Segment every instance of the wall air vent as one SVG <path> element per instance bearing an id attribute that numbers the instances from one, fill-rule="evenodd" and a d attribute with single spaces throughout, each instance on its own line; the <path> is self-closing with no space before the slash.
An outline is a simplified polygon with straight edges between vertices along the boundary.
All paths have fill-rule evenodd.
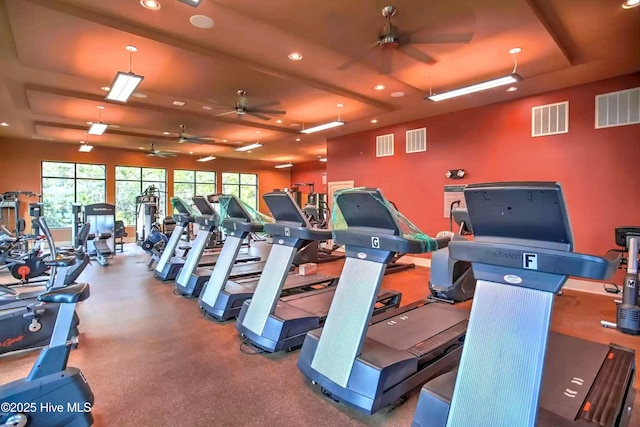
<path id="1" fill-rule="evenodd" d="M 380 135 L 376 137 L 376 157 L 393 156 L 394 154 L 394 134 L 388 134 L 386 135 Z"/>
<path id="2" fill-rule="evenodd" d="M 426 128 L 420 128 L 406 131 L 406 153 L 411 153 L 422 152 L 426 151 Z"/>
<path id="3" fill-rule="evenodd" d="M 569 118 L 568 111 L 569 108 L 568 101 L 558 103 L 532 107 L 532 137 L 553 135 L 557 134 L 568 133 L 568 122 Z"/>
<path id="4" fill-rule="evenodd" d="M 640 87 L 620 91 L 597 95 L 595 99 L 595 129 L 602 128 L 635 124 L 640 123 Z"/>

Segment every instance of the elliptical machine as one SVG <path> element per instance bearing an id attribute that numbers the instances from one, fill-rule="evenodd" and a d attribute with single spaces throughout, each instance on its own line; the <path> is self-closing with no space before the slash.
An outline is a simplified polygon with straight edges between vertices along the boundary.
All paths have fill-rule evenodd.
<path id="1" fill-rule="evenodd" d="M 616 244 L 624 249 L 627 254 L 627 268 L 623 284 L 622 297 L 622 301 L 617 304 L 616 323 L 605 321 L 601 321 L 601 325 L 606 328 L 616 328 L 622 332 L 633 335 L 640 335 L 640 308 L 638 304 L 638 285 L 639 281 L 638 268 L 638 258 L 640 242 L 640 227 L 626 227 L 617 227 L 615 231 Z"/>
<path id="2" fill-rule="evenodd" d="M 0 386 L 0 400 L 3 404 L 0 408 L 0 426 L 51 426 L 72 425 L 77 427 L 93 425 L 93 417 L 91 411 L 94 401 L 94 396 L 85 378 L 79 369 L 67 366 L 71 345 L 66 340 L 72 328 L 76 303 L 87 299 L 90 294 L 89 284 L 81 283 L 62 288 L 54 289 L 39 296 L 38 301 L 45 303 L 60 304 L 54 330 L 49 346 L 43 349 L 27 377 Z"/>

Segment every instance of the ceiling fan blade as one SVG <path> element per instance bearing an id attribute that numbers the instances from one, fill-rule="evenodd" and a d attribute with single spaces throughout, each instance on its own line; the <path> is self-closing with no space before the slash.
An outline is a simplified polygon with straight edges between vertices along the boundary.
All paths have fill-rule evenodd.
<path id="1" fill-rule="evenodd" d="M 428 64 L 435 64 L 437 61 L 433 58 L 425 53 L 414 47 L 410 45 L 399 46 L 399 51 L 412 58 L 417 61 L 422 62 Z"/>
<path id="2" fill-rule="evenodd" d="M 359 62 L 363 62 L 371 53 L 371 49 L 376 48 L 374 47 L 379 47 L 379 43 L 378 41 L 368 46 L 367 50 L 362 54 L 355 57 L 340 65 L 335 69 L 342 71 L 346 70 L 352 66 Z"/>
<path id="3" fill-rule="evenodd" d="M 380 59 L 379 72 L 380 74 L 387 75 L 391 73 L 392 69 L 392 51 L 390 50 L 383 50 L 380 55 Z"/>
<path id="4" fill-rule="evenodd" d="M 247 114 L 266 121 L 270 120 L 271 118 L 258 112 L 252 111 L 248 111 Z"/>
<path id="5" fill-rule="evenodd" d="M 413 44 L 464 44 L 468 43 L 472 40 L 474 33 L 446 34 L 427 34 L 413 33 L 403 35 L 402 42 L 406 44 L 410 43 Z"/>
<path id="6" fill-rule="evenodd" d="M 217 114 L 215 117 L 218 117 L 227 115 L 231 114 L 236 113 L 236 110 L 234 109 L 232 110 Z"/>
<path id="7" fill-rule="evenodd" d="M 248 110 L 249 113 L 260 113 L 274 115 L 285 115 L 287 111 L 281 110 L 261 109 L 260 109 L 253 108 Z"/>
<path id="8" fill-rule="evenodd" d="M 261 109 L 268 107 L 274 106 L 280 104 L 280 102 L 278 101 L 269 101 L 271 102 L 266 102 L 259 104 L 254 105 L 250 107 L 247 108 L 254 111 Z"/>

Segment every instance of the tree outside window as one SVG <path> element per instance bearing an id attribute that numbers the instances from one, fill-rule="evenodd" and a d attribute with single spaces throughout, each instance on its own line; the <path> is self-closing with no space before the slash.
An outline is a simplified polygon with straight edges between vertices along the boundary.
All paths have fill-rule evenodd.
<path id="1" fill-rule="evenodd" d="M 104 203 L 106 199 L 106 166 L 101 164 L 91 164 L 42 161 L 42 192 L 44 208 L 44 215 L 50 228 L 72 227 L 72 203 L 78 203 L 84 205 L 96 203 Z"/>
<path id="2" fill-rule="evenodd" d="M 258 202 L 258 179 L 256 174 L 247 174 L 222 172 L 222 190 L 223 194 L 231 194 L 236 196 L 253 208 L 257 210 Z"/>
<path id="3" fill-rule="evenodd" d="M 190 201 L 194 195 L 204 195 L 214 193 L 216 192 L 216 172 L 212 171 L 178 170 L 174 170 L 174 190 L 173 195 L 176 197 L 182 197 Z"/>

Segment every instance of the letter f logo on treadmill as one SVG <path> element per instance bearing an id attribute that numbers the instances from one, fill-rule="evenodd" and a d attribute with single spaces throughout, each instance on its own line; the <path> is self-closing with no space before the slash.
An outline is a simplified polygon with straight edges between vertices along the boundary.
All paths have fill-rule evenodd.
<path id="1" fill-rule="evenodd" d="M 537 263 L 537 254 L 529 253 L 523 253 L 523 268 L 526 269 L 538 270 Z"/>

